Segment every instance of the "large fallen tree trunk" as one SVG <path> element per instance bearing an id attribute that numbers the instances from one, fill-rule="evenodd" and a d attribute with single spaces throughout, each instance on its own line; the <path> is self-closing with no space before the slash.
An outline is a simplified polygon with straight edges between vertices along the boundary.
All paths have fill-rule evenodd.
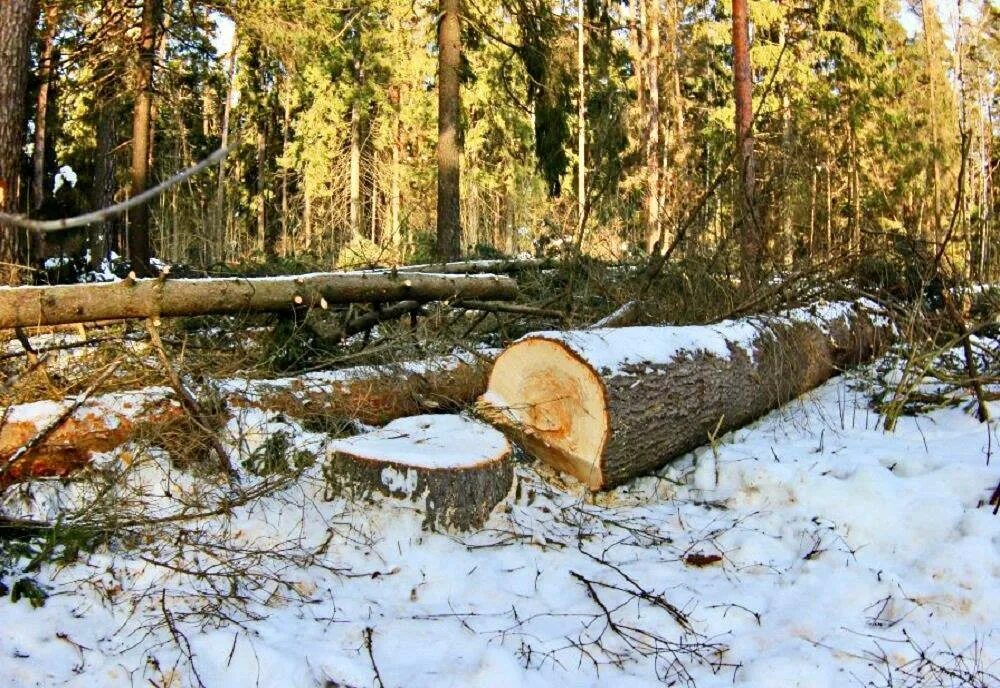
<path id="1" fill-rule="evenodd" d="M 892 326 L 886 318 L 876 314 L 874 304 L 837 303 L 793 312 L 784 317 L 763 317 L 723 322 L 713 326 L 628 328 L 534 333 L 516 342 L 497 358 L 479 409 L 486 418 L 512 432 L 535 456 L 583 481 L 592 491 L 607 489 L 663 466 L 667 461 L 706 443 L 716 434 L 735 429 L 822 383 L 843 367 L 869 360 L 892 338 Z"/>
<path id="2" fill-rule="evenodd" d="M 313 429 L 331 428 L 353 420 L 377 426 L 396 419 L 423 413 L 456 410 L 472 402 L 485 391 L 491 362 L 489 357 L 449 356 L 434 359 L 389 366 L 366 366 L 273 380 L 228 380 L 216 385 L 213 395 L 221 396 L 222 406 L 265 409 L 286 415 Z M 177 442 L 178 431 L 183 429 L 186 413 L 169 388 L 154 388 L 95 396 L 70 409 L 72 401 L 41 401 L 10 407 L 0 424 L 0 489 L 32 478 L 68 476 L 90 464 L 94 453 L 109 452 L 129 442 L 151 446 Z M 30 444 L 30 451 L 20 451 Z"/>
<path id="3" fill-rule="evenodd" d="M 26 327 L 133 318 L 152 318 L 258 312 L 276 312 L 346 303 L 384 303 L 408 300 L 425 301 L 453 299 L 513 299 L 518 287 L 512 278 L 495 275 L 461 276 L 417 273 L 401 275 L 370 273 L 315 273 L 297 276 L 260 278 L 190 279 L 129 279 L 114 283 L 28 287 L 0 288 L 0 328 Z"/>

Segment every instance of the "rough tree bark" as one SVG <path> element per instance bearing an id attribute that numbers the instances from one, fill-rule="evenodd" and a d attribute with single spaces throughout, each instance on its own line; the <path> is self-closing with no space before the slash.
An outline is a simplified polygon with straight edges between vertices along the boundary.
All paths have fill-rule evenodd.
<path id="1" fill-rule="evenodd" d="M 460 0 L 440 0 L 440 16 L 438 28 L 439 61 L 438 72 L 438 140 L 436 153 L 438 170 L 437 223 L 437 258 L 441 260 L 453 260 L 461 254 L 460 177 L 460 162 L 462 146 L 460 131 L 460 74 L 461 50 Z"/>
<path id="2" fill-rule="evenodd" d="M 24 112 L 26 84 L 28 72 L 30 38 L 37 15 L 36 0 L 3 0 L 0 4 L 0 211 L 10 211 L 16 209 L 25 130 Z M 23 232 L 0 224 L 0 283 L 11 284 L 20 282 L 20 266 L 27 262 L 27 243 Z"/>
<path id="3" fill-rule="evenodd" d="M 336 441 L 331 444 L 331 460 L 325 468 L 331 494 L 366 499 L 377 493 L 418 502 L 424 514 L 424 528 L 432 530 L 440 529 L 466 531 L 480 529 L 496 505 L 506 497 L 513 484 L 511 448 L 502 434 L 483 424 L 455 415 L 426 415 L 401 419 L 371 433 Z"/>
<path id="4" fill-rule="evenodd" d="M 136 72 L 136 97 L 133 115 L 133 128 L 131 186 L 131 196 L 137 196 L 149 187 L 152 111 L 154 90 L 153 83 L 157 37 L 161 12 L 161 0 L 143 0 L 140 34 Z M 140 277 L 151 274 L 150 214 L 147 205 L 142 205 L 131 211 L 128 236 L 129 254 L 132 268 Z"/>
<path id="5" fill-rule="evenodd" d="M 510 278 L 492 275 L 466 277 L 428 274 L 313 273 L 294 277 L 202 279 L 148 279 L 106 283 L 0 289 L 0 328 L 25 327 L 133 318 L 151 318 L 253 312 L 280 312 L 337 303 L 383 303 L 407 300 L 430 301 L 448 299 L 512 299 L 517 293 L 517 283 Z"/>
<path id="6" fill-rule="evenodd" d="M 608 489 L 662 466 L 671 459 L 706 443 L 711 436 L 743 425 L 825 381 L 843 367 L 870 359 L 890 340 L 892 330 L 888 320 L 874 314 L 866 304 L 837 303 L 780 317 L 761 317 L 701 327 L 649 327 L 537 333 L 516 342 L 497 359 L 484 396 L 478 406 L 483 416 L 512 432 L 536 457 L 578 478 L 594 491 Z"/>
<path id="7" fill-rule="evenodd" d="M 116 127 L 118 110 L 114 92 L 115 71 L 109 57 L 101 61 L 96 74 L 96 104 L 97 109 L 95 173 L 92 194 L 92 204 L 94 208 L 107 208 L 114 204 L 117 189 L 116 176 L 117 163 L 115 151 L 118 132 Z M 121 225 L 119 219 L 110 219 L 101 223 L 96 223 L 88 230 L 90 250 L 90 268 L 97 270 L 112 249 L 120 253 L 123 249 L 120 233 Z"/>

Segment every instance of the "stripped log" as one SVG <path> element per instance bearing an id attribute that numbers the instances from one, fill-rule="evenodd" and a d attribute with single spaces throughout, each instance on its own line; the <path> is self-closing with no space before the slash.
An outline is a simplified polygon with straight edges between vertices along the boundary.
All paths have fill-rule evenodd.
<path id="1" fill-rule="evenodd" d="M 45 401 L 19 405 L 8 410 L 0 431 L 0 491 L 12 484 L 39 477 L 64 477 L 90 464 L 93 453 L 111 451 L 134 437 L 141 426 L 167 426 L 183 417 L 184 411 L 179 403 L 171 401 L 168 388 L 145 389 L 142 393 L 107 394 L 86 401 L 67 416 L 72 400 L 57 402 Z M 41 438 L 26 452 L 20 452 L 37 438 Z"/>
<path id="2" fill-rule="evenodd" d="M 514 434 L 535 456 L 582 481 L 593 491 L 605 490 L 661 467 L 670 460 L 708 442 L 713 435 L 740 427 L 823 382 L 844 367 L 869 360 L 891 340 L 892 325 L 876 312 L 874 303 L 836 303 L 795 311 L 783 317 L 761 317 L 723 322 L 713 326 L 620 328 L 532 333 L 505 350 L 497 360 L 478 408 L 484 417 Z"/>
<path id="3" fill-rule="evenodd" d="M 383 366 L 368 366 L 320 372 L 276 380 L 228 380 L 218 384 L 213 394 L 221 397 L 222 406 L 265 409 L 283 414 L 318 430 L 353 420 L 377 426 L 404 416 L 460 409 L 469 404 L 484 392 L 492 360 L 467 356 L 448 356 L 430 360 Z M 191 442 L 191 429 L 184 430 L 186 413 L 170 388 L 157 387 L 122 393 L 105 394 L 88 399 L 60 422 L 72 401 L 41 401 L 10 407 L 0 425 L 0 469 L 0 489 L 32 478 L 66 476 L 89 465 L 95 453 L 108 452 L 136 439 L 158 445 L 169 440 L 171 451 L 182 437 Z M 13 457 L 34 438 L 41 438 L 14 463 Z M 43 437 L 44 430 L 57 421 L 58 425 Z"/>
<path id="4" fill-rule="evenodd" d="M 410 300 L 425 301 L 452 299 L 513 299 L 517 292 L 517 283 L 509 277 L 494 275 L 460 276 L 420 273 L 397 275 L 359 272 L 355 273 L 317 273 L 297 276 L 258 278 L 169 279 L 130 279 L 112 283 L 0 288 L 0 328 L 27 327 L 134 318 L 152 318 L 259 312 L 276 312 L 354 302 L 381 303 Z"/>
<path id="5" fill-rule="evenodd" d="M 344 496 L 355 499 L 369 499 L 376 493 L 417 502 L 424 515 L 423 528 L 431 530 L 437 529 L 468 531 L 481 528 L 493 510 L 509 493 L 513 482 L 510 445 L 501 433 L 481 423 L 455 415 L 424 415 L 396 420 L 380 430 L 332 442 L 325 472 L 332 496 Z"/>

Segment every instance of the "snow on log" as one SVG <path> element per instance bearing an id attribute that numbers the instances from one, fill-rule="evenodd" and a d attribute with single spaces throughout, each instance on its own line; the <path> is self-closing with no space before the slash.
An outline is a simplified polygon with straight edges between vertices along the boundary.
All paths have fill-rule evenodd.
<path id="1" fill-rule="evenodd" d="M 843 367 L 870 360 L 892 338 L 893 328 L 872 302 L 834 303 L 795 310 L 783 316 L 746 318 L 705 326 L 638 327 L 530 333 L 499 355 L 478 408 L 483 417 L 512 433 L 534 456 L 576 477 L 594 491 L 611 488 L 658 468 L 678 456 L 706 443 L 712 435 L 738 428 L 825 381 Z"/>
<path id="2" fill-rule="evenodd" d="M 462 276 L 418 273 L 402 274 L 352 273 L 317 273 L 294 276 L 254 278 L 170 279 L 129 279 L 118 282 L 74 285 L 0 288 L 0 328 L 26 327 L 135 318 L 151 318 L 258 312 L 275 312 L 345 303 L 383 303 L 407 300 L 428 301 L 450 299 L 513 299 L 517 291 L 516 281 L 508 277 L 495 275 Z"/>
<path id="3" fill-rule="evenodd" d="M 510 445 L 501 433 L 477 421 L 454 415 L 422 415 L 397 420 L 376 431 L 333 442 L 330 447 L 331 457 L 325 469 L 332 495 L 368 499 L 375 493 L 412 500 L 420 504 L 424 513 L 424 528 L 432 530 L 442 529 L 463 531 L 476 530 L 485 523 L 495 506 L 507 496 L 513 483 Z"/>
<path id="4" fill-rule="evenodd" d="M 164 426 L 183 417 L 181 405 L 170 400 L 171 389 L 153 388 L 140 393 L 118 393 L 105 395 L 88 400 L 67 416 L 71 401 L 41 401 L 10 407 L 0 430 L 0 492 L 11 484 L 38 477 L 63 477 L 89 465 L 93 453 L 110 451 L 131 439 L 139 426 Z M 36 443 L 26 452 L 20 451 L 32 442 Z"/>
<path id="5" fill-rule="evenodd" d="M 398 418 L 425 413 L 457 410 L 474 402 L 484 391 L 496 350 L 478 355 L 459 354 L 389 365 L 365 366 L 329 371 L 319 371 L 293 377 L 270 380 L 227 381 L 220 390 L 231 405 L 276 410 L 298 419 L 355 419 L 369 425 L 382 425 Z"/>

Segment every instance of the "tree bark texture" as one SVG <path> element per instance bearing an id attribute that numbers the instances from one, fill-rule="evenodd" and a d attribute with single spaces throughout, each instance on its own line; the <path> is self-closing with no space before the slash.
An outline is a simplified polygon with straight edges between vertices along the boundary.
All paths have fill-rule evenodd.
<path id="1" fill-rule="evenodd" d="M 508 348 L 496 362 L 479 409 L 486 418 L 512 432 L 536 457 L 578 478 L 594 491 L 609 489 L 660 467 L 672 459 L 708 442 L 711 437 L 742 426 L 825 381 L 843 367 L 869 360 L 891 340 L 892 328 L 888 320 L 871 312 L 866 304 L 831 304 L 814 313 L 804 310 L 785 317 L 762 317 L 697 327 L 645 327 L 531 334 Z"/>
<path id="2" fill-rule="evenodd" d="M 153 82 L 158 30 L 161 12 L 161 0 L 143 0 L 141 24 L 136 73 L 136 98 L 133 111 L 131 191 L 133 197 L 147 190 L 150 179 L 150 167 L 152 112 L 154 89 Z M 139 276 L 151 275 L 150 213 L 147 205 L 141 205 L 131 211 L 129 221 L 129 256 L 132 268 Z"/>
<path id="3" fill-rule="evenodd" d="M 25 102 L 30 40 L 37 16 L 36 0 L 3 0 L 0 4 L 0 211 L 16 210 L 25 131 Z M 27 263 L 27 241 L 22 231 L 0 225 L 0 264 L 0 283 L 11 284 L 21 281 L 17 266 Z"/>
<path id="4" fill-rule="evenodd" d="M 423 274 L 398 275 L 358 273 L 314 273 L 295 277 L 206 279 L 194 280 L 144 279 L 107 283 L 11 288 L 0 288 L 0 328 L 24 327 L 133 318 L 150 318 L 259 312 L 281 312 L 338 303 L 382 303 L 408 300 L 429 301 L 448 299 L 513 299 L 518 287 L 514 279 L 494 275 L 462 276 Z"/>
<path id="5" fill-rule="evenodd" d="M 442 260 L 453 260 L 461 255 L 460 176 L 460 162 L 462 146 L 460 131 L 460 77 L 461 53 L 460 0 L 440 0 L 440 16 L 438 28 L 439 61 L 438 74 L 438 140 L 436 153 L 438 170 L 437 225 L 437 257 Z"/>
<path id="6" fill-rule="evenodd" d="M 492 511 L 510 492 L 513 482 L 510 446 L 500 433 L 473 420 L 447 415 L 427 415 L 397 420 L 381 429 L 368 434 L 336 441 L 331 446 L 331 457 L 325 471 L 331 495 L 369 500 L 376 493 L 417 502 L 424 514 L 423 528 L 430 530 L 472 531 L 482 527 Z M 455 454 L 455 443 L 463 445 L 457 452 L 460 456 L 442 459 L 442 453 Z"/>

